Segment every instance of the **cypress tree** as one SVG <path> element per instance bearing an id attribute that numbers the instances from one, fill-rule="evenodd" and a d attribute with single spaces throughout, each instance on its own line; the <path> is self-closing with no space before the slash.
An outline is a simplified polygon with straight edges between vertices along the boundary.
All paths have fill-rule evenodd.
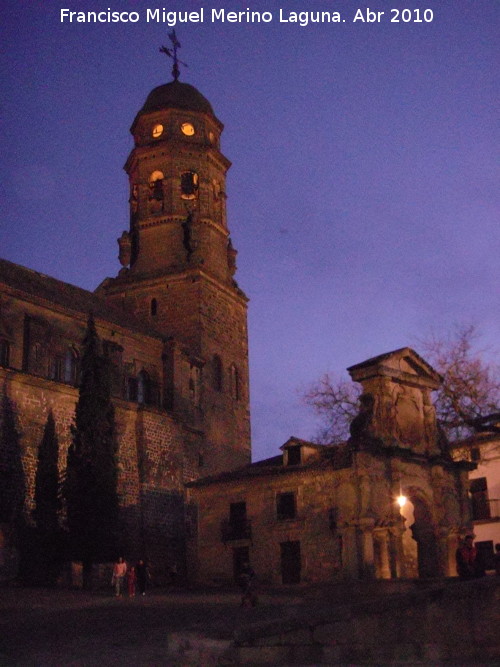
<path id="1" fill-rule="evenodd" d="M 5 393 L 1 400 L 0 415 L 0 522 L 9 523 L 13 529 L 16 524 L 23 523 L 23 509 L 26 491 L 26 485 L 21 456 L 20 436 L 16 424 L 15 406 Z"/>
<path id="2" fill-rule="evenodd" d="M 36 475 L 35 480 L 35 508 L 32 514 L 36 524 L 36 530 L 32 532 L 32 547 L 34 555 L 25 574 L 32 582 L 53 585 L 57 580 L 64 554 L 64 547 L 63 534 L 59 527 L 59 511 L 61 507 L 58 461 L 59 450 L 54 418 L 50 410 L 45 426 L 42 440 L 38 450 Z"/>
<path id="3" fill-rule="evenodd" d="M 102 354 L 93 316 L 89 315 L 84 341 L 81 362 L 79 396 L 76 407 L 74 424 L 72 428 L 72 442 L 68 451 L 65 491 L 70 547 L 73 559 L 83 561 L 84 587 L 89 587 L 93 563 L 106 562 L 114 559 L 117 554 L 118 512 L 116 444 L 114 410 L 111 400 L 111 385 L 109 364 Z"/>
<path id="4" fill-rule="evenodd" d="M 55 533 L 58 529 L 58 514 L 60 507 L 58 461 L 58 441 L 55 429 L 55 423 L 52 411 L 50 411 L 45 426 L 43 436 L 38 452 L 35 482 L 35 507 L 33 514 L 38 531 L 45 533 Z"/>

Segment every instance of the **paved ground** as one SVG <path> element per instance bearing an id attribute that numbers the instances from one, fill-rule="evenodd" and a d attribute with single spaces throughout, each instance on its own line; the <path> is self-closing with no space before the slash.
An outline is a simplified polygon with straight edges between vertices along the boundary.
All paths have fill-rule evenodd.
<path id="1" fill-rule="evenodd" d="M 166 657 L 169 633 L 192 631 L 216 639 L 229 639 L 236 628 L 256 622 L 279 618 L 292 614 L 301 601 L 295 593 L 273 592 L 261 594 L 257 608 L 240 608 L 238 591 L 152 591 L 146 597 L 116 598 L 108 593 L 38 589 L 2 588 L 0 592 L 0 666 L 66 666 L 77 667 L 131 665 L 175 665 L 175 661 Z"/>
<path id="2" fill-rule="evenodd" d="M 188 665 L 208 667 L 217 663 L 211 657 L 221 654 L 236 630 L 248 630 L 261 624 L 288 625 L 287 619 L 309 617 L 312 610 L 321 616 L 335 607 L 373 600 L 381 601 L 384 597 L 419 590 L 430 583 L 380 581 L 271 589 L 260 589 L 257 608 L 240 608 L 240 594 L 236 589 L 220 590 L 190 590 L 174 589 L 150 591 L 146 597 L 116 598 L 109 591 L 88 593 L 76 590 L 32 589 L 8 587 L 0 589 L 0 667 L 97 667 L 157 666 L 182 667 Z M 172 657 L 177 642 L 184 647 L 182 660 Z M 454 587 L 462 585 L 454 581 L 450 585 Z"/>

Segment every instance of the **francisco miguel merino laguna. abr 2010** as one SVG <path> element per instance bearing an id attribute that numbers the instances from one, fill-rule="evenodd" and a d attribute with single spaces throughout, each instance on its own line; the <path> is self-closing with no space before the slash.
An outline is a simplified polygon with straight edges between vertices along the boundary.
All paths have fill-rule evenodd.
<path id="1" fill-rule="evenodd" d="M 169 11 L 164 8 L 146 9 L 143 18 L 148 22 L 164 23 L 173 28 L 179 23 L 204 23 L 206 18 L 208 22 L 246 23 L 271 23 L 275 17 L 271 11 L 253 11 L 248 9 L 241 11 L 228 11 L 223 8 L 219 9 L 213 8 L 208 12 L 202 7 L 197 11 Z M 60 22 L 97 23 L 138 23 L 141 19 L 141 14 L 136 11 L 114 11 L 109 8 L 102 11 L 73 11 L 63 7 L 60 11 Z M 292 11 L 286 12 L 280 8 L 278 17 L 279 23 L 297 23 L 303 27 L 311 23 L 340 23 L 342 20 L 339 12 L 325 11 Z"/>

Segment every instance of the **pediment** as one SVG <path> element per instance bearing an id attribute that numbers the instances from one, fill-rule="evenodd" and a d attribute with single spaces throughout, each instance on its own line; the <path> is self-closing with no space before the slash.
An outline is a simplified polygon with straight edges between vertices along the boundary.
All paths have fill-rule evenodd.
<path id="1" fill-rule="evenodd" d="M 421 357 L 412 349 L 412 348 L 404 347 L 366 360 L 347 369 L 354 381 L 359 382 L 376 376 L 389 377 L 400 382 L 427 386 L 432 389 L 438 388 L 442 381 L 441 376 Z"/>

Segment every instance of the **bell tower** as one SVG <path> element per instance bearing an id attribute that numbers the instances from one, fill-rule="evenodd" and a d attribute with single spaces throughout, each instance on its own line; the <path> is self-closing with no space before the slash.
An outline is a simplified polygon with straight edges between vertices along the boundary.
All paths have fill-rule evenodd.
<path id="1" fill-rule="evenodd" d="M 129 229 L 118 238 L 121 269 L 116 278 L 105 280 L 98 289 L 107 300 L 133 313 L 167 338 L 166 383 L 173 388 L 170 408 L 181 416 L 190 414 L 195 429 L 202 433 L 204 468 L 199 474 L 210 474 L 249 463 L 250 451 L 247 317 L 247 298 L 235 281 L 236 253 L 231 243 L 226 216 L 226 175 L 231 163 L 220 150 L 222 126 L 207 99 L 194 86 L 178 81 L 179 71 L 175 52 L 173 80 L 152 90 L 130 127 L 134 145 L 124 167 L 129 179 Z"/>
<path id="2" fill-rule="evenodd" d="M 125 268 L 128 264 L 133 275 L 188 270 L 194 267 L 203 267 L 215 277 L 226 283 L 231 283 L 235 268 L 226 220 L 226 208 L 225 179 L 230 163 L 220 151 L 220 138 L 223 126 L 214 114 L 211 105 L 194 87 L 176 80 L 152 91 L 132 124 L 131 130 L 135 145 L 125 165 L 130 185 L 130 231 L 120 238 L 120 261 Z"/>

